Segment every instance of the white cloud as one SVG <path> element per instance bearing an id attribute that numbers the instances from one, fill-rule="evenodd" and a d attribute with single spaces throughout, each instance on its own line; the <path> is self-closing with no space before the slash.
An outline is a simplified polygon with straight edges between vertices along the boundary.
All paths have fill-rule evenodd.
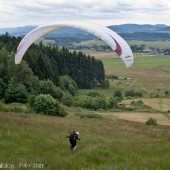
<path id="1" fill-rule="evenodd" d="M 14 0 L 0 0 L 0 19 L 1 27 L 7 27 L 25 25 L 38 25 L 45 24 L 51 22 L 56 22 L 59 20 L 63 20 L 74 19 L 72 20 L 80 19 L 91 20 L 96 21 L 100 23 L 109 25 L 113 24 L 128 23 L 151 23 L 149 24 L 163 23 L 169 25 L 170 21 L 169 17 L 170 15 L 170 4 L 169 0 L 125 0 L 70 0 L 72 1 L 64 0 Z"/>

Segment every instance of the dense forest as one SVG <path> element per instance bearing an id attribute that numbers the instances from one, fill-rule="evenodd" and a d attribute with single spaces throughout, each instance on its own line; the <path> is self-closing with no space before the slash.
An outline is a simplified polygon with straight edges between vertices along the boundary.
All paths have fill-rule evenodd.
<path id="1" fill-rule="evenodd" d="M 93 57 L 87 56 L 80 52 L 77 53 L 76 51 L 71 52 L 66 48 L 63 47 L 60 51 L 57 47 L 44 46 L 41 42 L 39 45 L 35 45 L 35 44 L 29 49 L 24 58 L 36 76 L 37 76 L 41 79 L 48 79 L 53 80 L 54 84 L 58 85 L 58 76 L 64 75 L 68 75 L 73 79 L 75 80 L 79 88 L 93 88 L 97 86 L 101 86 L 105 78 L 105 76 L 103 64 L 100 60 L 97 60 Z"/>
<path id="2" fill-rule="evenodd" d="M 7 32 L 6 34 L 0 36 L 0 100 L 6 103 L 18 102 L 23 103 L 28 102 L 30 95 L 49 94 L 54 98 L 60 100 L 60 101 L 69 98 L 69 96 L 75 96 L 78 88 L 92 88 L 99 87 L 108 88 L 109 84 L 105 79 L 105 76 L 103 64 L 100 60 L 97 60 L 93 57 L 85 55 L 81 52 L 77 52 L 75 51 L 71 52 L 66 48 L 59 49 L 57 46 L 46 46 L 41 43 L 39 44 L 33 44 L 26 53 L 22 62 L 18 66 L 14 62 L 15 52 L 18 45 L 21 40 L 21 37 L 10 36 Z"/>
<path id="3" fill-rule="evenodd" d="M 59 85 L 59 76 L 64 75 L 68 75 L 74 80 L 75 80 L 79 88 L 93 88 L 97 86 L 102 86 L 103 83 L 105 79 L 105 76 L 103 64 L 100 60 L 97 60 L 93 57 L 87 56 L 85 55 L 81 52 L 77 52 L 75 51 L 71 52 L 66 48 L 59 49 L 57 46 L 44 46 L 41 42 L 39 45 L 33 44 L 29 49 L 25 55 L 24 59 L 29 66 L 29 67 L 33 72 L 33 74 L 39 78 L 41 80 L 46 80 L 48 79 L 52 81 L 55 85 Z M 22 38 L 18 37 L 10 36 L 7 34 L 0 36 L 0 49 L 4 48 L 8 54 L 16 51 L 17 46 Z M 1 77 L 5 77 L 2 74 Z M 14 57 L 14 53 L 13 55 L 12 57 Z M 3 64 L 4 66 L 4 63 L 0 63 Z"/>

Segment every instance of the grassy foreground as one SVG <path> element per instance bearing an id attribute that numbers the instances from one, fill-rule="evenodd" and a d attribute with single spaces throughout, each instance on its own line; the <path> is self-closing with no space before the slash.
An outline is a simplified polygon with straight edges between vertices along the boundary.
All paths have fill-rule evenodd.
<path id="1" fill-rule="evenodd" d="M 66 118 L 54 117 L 40 115 L 28 114 L 0 113 L 0 163 L 5 163 L 14 164 L 15 169 L 40 169 L 55 170 L 59 169 L 66 170 L 125 170 L 138 170 L 143 169 L 148 170 L 157 169 L 164 170 L 169 169 L 170 165 L 169 156 L 170 158 L 170 126 L 148 126 L 143 123 L 132 122 L 116 118 L 113 113 L 101 113 L 72 108 L 70 108 L 70 114 Z M 69 134 L 73 130 L 79 130 L 81 139 L 78 143 L 77 151 L 71 151 L 69 147 L 69 143 L 65 136 Z M 40 164 L 44 164 L 44 168 L 19 168 L 19 163 L 25 163 L 33 165 L 35 163 Z M 99 115 L 92 119 L 88 118 L 80 118 L 80 114 L 95 114 Z"/>

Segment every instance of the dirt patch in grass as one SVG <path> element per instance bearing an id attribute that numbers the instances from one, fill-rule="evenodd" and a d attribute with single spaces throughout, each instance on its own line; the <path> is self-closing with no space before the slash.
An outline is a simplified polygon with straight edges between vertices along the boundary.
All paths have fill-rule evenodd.
<path id="1" fill-rule="evenodd" d="M 165 114 L 157 113 L 118 113 L 113 115 L 118 118 L 127 120 L 132 121 L 145 123 L 149 118 L 153 118 L 156 119 L 158 124 L 161 125 L 170 125 L 170 121 L 166 115 Z"/>

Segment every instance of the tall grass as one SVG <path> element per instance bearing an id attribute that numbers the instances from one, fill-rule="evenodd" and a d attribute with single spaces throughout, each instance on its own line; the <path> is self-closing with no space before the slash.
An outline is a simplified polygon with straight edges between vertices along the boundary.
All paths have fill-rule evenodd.
<path id="1" fill-rule="evenodd" d="M 27 113 L 31 111 L 29 109 L 26 105 L 19 103 L 6 104 L 0 101 L 0 112 L 7 112 L 22 113 Z"/>
<path id="2" fill-rule="evenodd" d="M 166 126 L 161 126 L 151 127 L 141 123 L 130 122 L 111 117 L 106 116 L 102 119 L 81 119 L 73 114 L 79 110 L 74 111 L 74 108 L 69 116 L 65 118 L 39 115 L 33 115 L 29 114 L 27 117 L 8 113 L 0 113 L 0 162 L 13 163 L 17 168 L 19 163 L 39 163 L 44 164 L 46 170 L 56 170 L 60 169 L 65 170 L 100 170 L 125 169 L 129 170 L 136 169 L 136 170 L 145 169 L 153 170 L 158 169 L 168 169 L 170 165 L 169 159 L 170 155 L 170 145 L 169 141 L 170 139 L 169 135 L 170 127 Z M 70 150 L 68 140 L 65 136 L 69 134 L 73 130 L 79 130 L 81 139 L 78 143 L 78 147 L 75 152 Z M 86 114 L 82 109 L 81 114 Z M 21 170 L 26 168 L 20 168 Z"/>

